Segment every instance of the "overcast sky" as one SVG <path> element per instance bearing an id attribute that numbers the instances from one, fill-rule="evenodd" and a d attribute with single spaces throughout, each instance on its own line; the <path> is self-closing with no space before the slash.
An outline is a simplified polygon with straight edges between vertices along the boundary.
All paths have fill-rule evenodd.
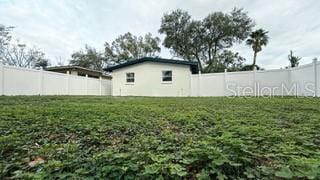
<path id="1" fill-rule="evenodd" d="M 149 32 L 162 38 L 158 33 L 160 25 L 160 20 L 164 12 L 169 12 L 177 8 L 186 10 L 196 19 L 201 19 L 212 12 L 219 11 L 228 12 L 234 7 L 243 8 L 256 23 L 256 28 L 263 28 L 269 31 L 270 41 L 267 47 L 264 48 L 262 52 L 258 54 L 258 64 L 267 69 L 280 68 L 288 65 L 287 56 L 290 50 L 294 51 L 296 55 L 302 57 L 302 64 L 310 63 L 314 57 L 320 57 L 320 0 L 314 0 L 205 0 L 88 0 L 0 0 L 0 23 L 9 26 L 15 26 L 14 33 L 14 37 L 31 46 L 35 46 L 44 51 L 51 60 L 54 66 L 57 62 L 56 57 L 62 57 L 67 65 L 71 53 L 82 48 L 87 44 L 102 51 L 104 42 L 114 40 L 118 35 L 129 31 L 136 35 L 143 35 Z M 251 48 L 241 44 L 233 48 L 247 59 L 247 63 L 251 63 L 253 53 Z M 169 51 L 162 47 L 161 57 L 167 58 L 171 58 Z"/>

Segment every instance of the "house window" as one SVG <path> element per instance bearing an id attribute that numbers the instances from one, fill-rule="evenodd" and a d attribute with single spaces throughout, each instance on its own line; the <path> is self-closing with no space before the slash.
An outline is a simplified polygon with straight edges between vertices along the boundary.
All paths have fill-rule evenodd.
<path id="1" fill-rule="evenodd" d="M 167 71 L 162 71 L 162 81 L 165 82 L 172 82 L 172 71 L 170 70 L 165 70 Z"/>
<path id="2" fill-rule="evenodd" d="M 129 83 L 134 83 L 135 79 L 134 81 L 134 73 L 126 73 L 126 82 Z"/>

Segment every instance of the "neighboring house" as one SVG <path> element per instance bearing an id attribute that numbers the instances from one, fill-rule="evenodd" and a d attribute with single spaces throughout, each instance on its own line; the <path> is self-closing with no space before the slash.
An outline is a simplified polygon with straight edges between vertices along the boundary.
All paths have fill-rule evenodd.
<path id="1" fill-rule="evenodd" d="M 146 57 L 126 62 L 122 64 L 110 67 L 104 69 L 105 71 L 112 72 L 112 94 L 115 96 L 190 96 L 191 94 L 190 90 L 191 84 L 191 74 L 195 74 L 198 73 L 198 67 L 196 62 L 177 60 Z"/>
<path id="2" fill-rule="evenodd" d="M 51 67 L 43 69 L 46 71 L 49 71 L 61 73 L 70 74 L 80 76 L 86 76 L 93 78 L 99 78 L 101 77 L 103 79 L 112 79 L 112 76 L 107 74 L 102 71 L 95 70 L 87 68 L 85 68 L 77 66 L 59 66 L 55 67 Z"/>

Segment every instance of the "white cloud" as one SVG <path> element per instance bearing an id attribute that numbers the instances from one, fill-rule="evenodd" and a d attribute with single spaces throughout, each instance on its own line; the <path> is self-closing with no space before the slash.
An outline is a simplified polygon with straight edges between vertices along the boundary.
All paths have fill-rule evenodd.
<path id="1" fill-rule="evenodd" d="M 254 1 L 250 0 L 186 0 L 164 0 L 160 1 L 152 0 L 129 0 L 109 1 L 70 0 L 66 1 L 62 0 L 0 0 L 0 24 L 11 25 L 16 26 L 14 33 L 15 36 L 28 44 L 37 46 L 47 53 L 50 58 L 54 61 L 56 56 L 61 56 L 65 59 L 69 59 L 72 52 L 84 47 L 85 43 L 102 50 L 104 42 L 110 42 L 120 34 L 130 31 L 135 34 L 140 35 L 150 32 L 159 36 L 158 31 L 163 13 L 179 8 L 187 10 L 195 19 L 201 19 L 211 12 L 218 11 L 228 12 L 234 7 L 244 8 L 257 23 L 257 28 L 263 28 L 269 31 L 270 42 L 258 56 L 258 64 L 266 68 L 279 68 L 287 65 L 287 55 L 291 49 L 295 51 L 295 53 L 303 58 L 302 63 L 310 63 L 312 58 L 320 55 L 320 49 L 317 47 L 320 41 L 320 22 L 318 18 L 320 15 L 320 1 L 314 0 L 307 0 L 303 1 L 297 0 L 268 0 L 270 1 L 258 0 Z M 234 47 L 243 56 L 251 63 L 252 55 L 252 49 L 242 44 Z M 162 57 L 170 57 L 169 50 L 163 48 Z"/>

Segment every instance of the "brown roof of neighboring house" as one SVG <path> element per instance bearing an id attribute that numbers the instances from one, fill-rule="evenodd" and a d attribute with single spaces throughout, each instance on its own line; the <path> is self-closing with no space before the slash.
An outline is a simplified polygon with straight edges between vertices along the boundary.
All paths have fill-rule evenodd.
<path id="1" fill-rule="evenodd" d="M 71 70 L 84 72 L 88 74 L 88 75 L 92 75 L 108 77 L 111 78 L 112 76 L 108 74 L 107 74 L 103 71 L 96 70 L 88 68 L 86 68 L 78 66 L 57 66 L 55 67 L 49 67 L 44 69 L 44 70 L 49 71 L 57 72 L 60 71 L 71 71 Z"/>

